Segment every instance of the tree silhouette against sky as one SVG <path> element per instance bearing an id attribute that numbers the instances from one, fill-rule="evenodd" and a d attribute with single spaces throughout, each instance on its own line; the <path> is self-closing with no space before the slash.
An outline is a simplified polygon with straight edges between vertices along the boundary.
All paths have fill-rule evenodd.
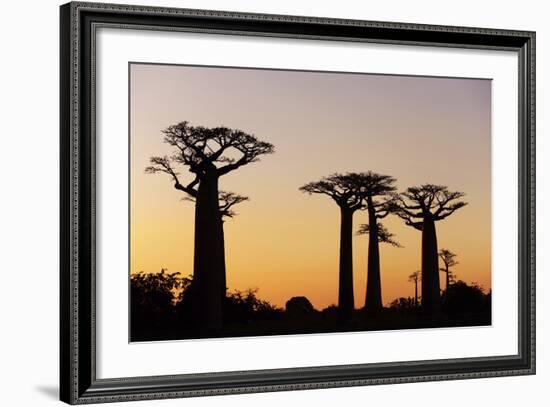
<path id="1" fill-rule="evenodd" d="M 349 318 L 354 308 L 353 273 L 353 254 L 352 247 L 353 225 L 353 216 L 356 211 L 363 208 L 364 193 L 361 189 L 361 175 L 356 173 L 347 173 L 345 174 L 333 174 L 318 181 L 309 183 L 301 187 L 300 190 L 309 194 L 323 194 L 328 196 L 333 199 L 340 209 L 341 224 L 340 231 L 339 281 L 338 302 L 338 307 L 339 313 L 342 318 Z"/>
<path id="2" fill-rule="evenodd" d="M 395 185 L 396 179 L 387 175 L 382 175 L 369 171 L 360 174 L 360 179 L 361 189 L 364 195 L 366 209 L 368 213 L 368 228 L 361 229 L 367 232 L 369 236 L 367 278 L 365 305 L 367 310 L 375 312 L 381 310 L 383 306 L 382 301 L 380 267 L 380 263 L 379 242 L 384 242 L 383 238 L 390 238 L 386 243 L 391 243 L 391 239 L 392 235 L 383 227 L 378 227 L 378 223 L 379 219 L 385 218 L 392 210 L 391 204 L 393 200 L 393 196 L 396 189 Z M 379 236 L 379 232 L 386 235 Z"/>
<path id="3" fill-rule="evenodd" d="M 221 327 L 224 286 L 224 251 L 222 219 L 220 208 L 218 183 L 221 177 L 243 166 L 258 161 L 260 156 L 275 152 L 272 144 L 259 140 L 254 136 L 241 131 L 224 127 L 207 128 L 200 126 L 192 126 L 184 120 L 163 130 L 164 142 L 173 147 L 173 156 L 151 157 L 150 166 L 146 168 L 146 172 L 151 173 L 163 172 L 169 175 L 174 183 L 174 188 L 183 192 L 195 199 L 195 227 L 193 280 L 191 294 L 191 307 L 194 321 L 207 329 L 216 329 Z M 194 177 L 189 183 L 183 183 L 175 166 L 185 166 Z"/>
<path id="4" fill-rule="evenodd" d="M 225 259 L 225 235 L 224 226 L 226 218 L 232 218 L 237 215 L 232 208 L 238 204 L 249 200 L 249 198 L 232 192 L 223 191 L 219 191 L 219 204 L 222 227 L 222 251 L 223 249 L 222 257 L 223 261 L 222 280 L 221 289 L 222 287 L 222 297 L 225 297 L 227 292 L 227 277 Z M 195 197 L 187 196 L 182 199 L 184 200 L 194 202 L 196 202 Z"/>
<path id="5" fill-rule="evenodd" d="M 444 272 L 446 279 L 445 292 L 448 293 L 450 283 L 455 282 L 455 276 L 450 269 L 450 268 L 455 266 L 459 264 L 459 262 L 455 260 L 457 255 L 449 250 L 445 249 L 441 249 L 439 252 L 439 256 L 444 264 L 444 267 L 440 268 L 440 271 Z"/>
<path id="6" fill-rule="evenodd" d="M 227 296 L 226 295 L 227 285 L 227 280 L 225 260 L 225 235 L 224 226 L 226 218 L 232 218 L 238 214 L 233 210 L 234 206 L 238 204 L 249 200 L 249 198 L 232 192 L 220 191 L 219 196 L 219 202 L 220 212 L 222 224 L 222 234 L 221 238 L 222 240 L 223 260 L 222 283 L 223 297 Z"/>
<path id="7" fill-rule="evenodd" d="M 406 224 L 422 232 L 422 308 L 428 313 L 438 313 L 441 307 L 440 294 L 437 236 L 435 226 L 435 222 L 445 219 L 459 209 L 463 207 L 468 203 L 459 200 L 466 195 L 461 192 L 452 192 L 445 186 L 429 184 L 425 184 L 417 187 L 410 187 L 404 192 L 395 196 L 394 209 L 399 217 L 403 219 Z"/>
<path id="8" fill-rule="evenodd" d="M 418 270 L 408 276 L 408 281 L 414 283 L 415 291 L 415 306 L 418 307 L 418 282 L 421 278 L 421 272 Z"/>
<path id="9" fill-rule="evenodd" d="M 386 243 L 398 248 L 402 247 L 394 238 L 394 234 L 390 233 L 388 229 L 381 223 L 377 223 L 376 237 L 377 241 L 375 245 L 372 242 L 374 238 L 369 224 L 361 224 L 357 233 L 360 235 L 369 235 L 369 252 L 368 263 L 367 286 L 365 304 L 366 309 L 370 311 L 379 311 L 382 307 L 381 283 L 380 270 L 380 258 L 378 248 L 378 243 Z M 375 246 L 374 251 L 375 255 L 371 257 L 371 246 Z"/>

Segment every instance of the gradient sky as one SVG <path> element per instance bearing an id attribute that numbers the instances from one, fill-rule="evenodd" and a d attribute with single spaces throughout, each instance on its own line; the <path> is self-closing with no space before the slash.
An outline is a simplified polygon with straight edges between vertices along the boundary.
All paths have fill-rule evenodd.
<path id="1" fill-rule="evenodd" d="M 318 310 L 337 302 L 339 227 L 339 209 L 328 196 L 304 194 L 297 189 L 304 184 L 335 172 L 358 172 L 370 170 L 396 177 L 399 190 L 424 183 L 442 184 L 466 193 L 467 206 L 436 225 L 439 246 L 457 253 L 460 264 L 453 269 L 460 279 L 491 289 L 491 81 L 487 80 L 199 67 L 164 65 L 131 64 L 130 150 L 131 188 L 131 272 L 156 272 L 163 268 L 186 275 L 192 274 L 194 209 L 166 174 L 144 174 L 150 156 L 171 154 L 170 147 L 162 142 L 162 129 L 185 119 L 194 125 L 236 127 L 274 144 L 276 152 L 224 176 L 220 182 L 220 189 L 247 195 L 251 200 L 235 207 L 238 216 L 225 222 L 227 280 L 229 289 L 257 288 L 259 297 L 281 306 L 292 296 L 306 296 Z M 420 268 L 421 233 L 405 225 L 397 216 L 390 216 L 382 221 L 404 247 L 400 249 L 381 243 L 382 296 L 385 305 L 398 296 L 414 296 L 414 286 L 406 280 L 409 274 Z M 355 306 L 362 307 L 365 299 L 368 236 L 353 236 Z M 368 221 L 366 212 L 355 212 L 354 228 Z M 185 168 L 179 168 L 182 182 L 193 179 Z"/>

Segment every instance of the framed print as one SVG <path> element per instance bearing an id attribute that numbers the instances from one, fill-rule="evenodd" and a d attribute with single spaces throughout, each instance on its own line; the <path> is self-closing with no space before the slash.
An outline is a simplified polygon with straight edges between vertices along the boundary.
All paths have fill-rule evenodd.
<path id="1" fill-rule="evenodd" d="M 534 32 L 102 4 L 74 2 L 61 6 L 61 400 L 73 404 L 530 374 L 535 374 L 535 40 Z"/>

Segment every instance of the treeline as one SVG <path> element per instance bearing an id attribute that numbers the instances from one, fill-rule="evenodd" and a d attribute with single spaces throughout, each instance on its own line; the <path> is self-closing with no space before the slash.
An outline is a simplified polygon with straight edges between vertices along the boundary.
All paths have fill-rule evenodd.
<path id="1" fill-rule="evenodd" d="M 131 341 L 140 341 L 195 338 L 207 336 L 246 336 L 365 330 L 396 329 L 491 324 L 491 293 L 486 294 L 476 283 L 469 285 L 461 281 L 454 282 L 442 293 L 443 297 L 442 313 L 436 317 L 427 317 L 412 297 L 398 298 L 390 302 L 388 306 L 375 315 L 368 313 L 365 308 L 353 311 L 350 320 L 342 321 L 336 305 L 331 305 L 318 311 L 305 296 L 291 297 L 282 308 L 259 298 L 256 290 L 251 289 L 243 291 L 236 290 L 228 291 L 224 300 L 223 328 L 215 332 L 193 324 L 193 318 L 191 304 L 192 276 L 183 277 L 178 273 L 169 273 L 166 269 L 156 273 L 139 273 L 131 275 L 130 283 Z"/>

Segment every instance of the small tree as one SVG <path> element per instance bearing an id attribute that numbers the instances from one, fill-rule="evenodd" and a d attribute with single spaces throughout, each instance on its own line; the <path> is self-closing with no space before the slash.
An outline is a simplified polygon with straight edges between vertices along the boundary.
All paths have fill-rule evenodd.
<path id="1" fill-rule="evenodd" d="M 222 319 L 222 306 L 224 298 L 224 256 L 222 218 L 220 210 L 218 184 L 221 177 L 245 165 L 258 161 L 260 156 L 273 153 L 274 149 L 272 144 L 259 140 L 254 136 L 241 131 L 224 127 L 207 128 L 200 126 L 192 126 L 185 121 L 168 127 L 163 131 L 165 143 L 173 147 L 174 152 L 173 156 L 151 157 L 151 165 L 145 169 L 147 173 L 165 173 L 173 180 L 174 188 L 194 198 L 195 202 L 195 235 L 192 298 L 191 305 L 194 322 L 205 328 L 217 329 L 221 327 Z M 174 166 L 185 166 L 194 177 L 190 183 L 184 184 Z"/>
<path id="2" fill-rule="evenodd" d="M 446 186 L 425 184 L 418 187 L 410 187 L 406 191 L 395 197 L 394 210 L 404 220 L 406 224 L 422 232 L 422 308 L 429 313 L 439 312 L 441 307 L 437 240 L 435 222 L 445 219 L 459 209 L 465 206 L 467 202 L 459 201 L 465 194 L 461 192 L 450 192 Z"/>
<path id="3" fill-rule="evenodd" d="M 459 280 L 450 286 L 446 298 L 444 305 L 444 311 L 450 315 L 465 314 L 481 314 L 485 313 L 490 319 L 490 309 L 491 305 L 490 300 L 490 294 L 485 294 L 482 287 L 474 282 L 468 284 L 463 281 Z"/>
<path id="4" fill-rule="evenodd" d="M 354 308 L 353 275 L 352 237 L 353 233 L 353 216 L 355 212 L 363 207 L 364 191 L 361 190 L 361 174 L 353 173 L 346 174 L 334 174 L 324 178 L 319 181 L 309 183 L 301 187 L 300 190 L 309 194 L 321 194 L 329 196 L 339 206 L 341 223 L 340 232 L 339 280 L 338 303 L 338 307 L 340 316 L 347 319 L 351 314 Z"/>
<path id="5" fill-rule="evenodd" d="M 445 249 L 440 249 L 439 256 L 443 262 L 444 267 L 440 268 L 440 271 L 444 272 L 446 279 L 445 292 L 448 293 L 450 283 L 455 283 L 455 276 L 449 268 L 456 266 L 460 263 L 454 259 L 458 256 L 449 250 Z"/>
<path id="6" fill-rule="evenodd" d="M 418 270 L 413 273 L 408 277 L 408 281 L 414 283 L 415 291 L 415 307 L 418 307 L 418 283 L 421 278 L 421 272 Z"/>
<path id="7" fill-rule="evenodd" d="M 174 302 L 176 292 L 183 287 L 182 280 L 177 272 L 173 273 L 168 273 L 166 269 L 161 269 L 160 273 L 147 273 L 141 272 L 130 275 L 130 294 L 131 334 L 132 340 L 140 340 L 143 335 L 150 335 L 159 330 L 166 327 L 169 322 L 174 310 Z"/>

